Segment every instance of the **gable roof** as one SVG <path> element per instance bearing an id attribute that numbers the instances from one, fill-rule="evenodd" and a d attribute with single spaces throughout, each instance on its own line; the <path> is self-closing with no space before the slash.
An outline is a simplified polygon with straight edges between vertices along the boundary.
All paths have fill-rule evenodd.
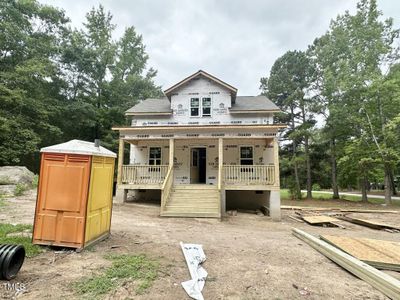
<path id="1" fill-rule="evenodd" d="M 243 112 L 243 113 L 251 111 L 251 112 L 264 111 L 269 111 L 276 112 L 280 111 L 279 107 L 277 106 L 270 100 L 266 97 L 262 95 L 258 95 L 260 96 L 238 96 L 237 95 L 235 105 L 234 103 L 230 109 L 230 112 L 234 113 L 238 113 Z"/>
<path id="2" fill-rule="evenodd" d="M 150 113 L 154 115 L 172 114 L 171 105 L 171 104 L 166 97 L 161 98 L 149 98 L 142 101 L 137 104 L 125 112 L 125 115 L 135 115 L 148 114 Z"/>
<path id="3" fill-rule="evenodd" d="M 171 95 L 174 91 L 190 81 L 191 80 L 198 77 L 203 77 L 208 79 L 227 89 L 231 92 L 232 99 L 235 99 L 237 92 L 237 88 L 234 87 L 225 82 L 210 74 L 202 70 L 200 70 L 195 73 L 187 77 L 164 91 L 164 94 L 170 99 Z"/>

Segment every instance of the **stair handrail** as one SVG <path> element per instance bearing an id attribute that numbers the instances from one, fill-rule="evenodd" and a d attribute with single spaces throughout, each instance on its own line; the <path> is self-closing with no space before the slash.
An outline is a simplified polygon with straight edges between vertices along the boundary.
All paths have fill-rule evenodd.
<path id="1" fill-rule="evenodd" d="M 166 203 L 169 197 L 173 183 L 173 166 L 169 166 L 168 170 L 161 188 L 162 195 L 161 196 L 161 210 L 162 212 L 165 207 Z"/>

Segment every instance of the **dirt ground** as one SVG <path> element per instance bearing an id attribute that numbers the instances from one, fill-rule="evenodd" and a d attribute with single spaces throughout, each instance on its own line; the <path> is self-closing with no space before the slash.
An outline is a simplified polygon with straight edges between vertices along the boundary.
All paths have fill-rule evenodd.
<path id="1" fill-rule="evenodd" d="M 23 283 L 28 291 L 18 297 L 22 299 L 79 299 L 72 289 L 72 284 L 85 276 L 89 276 L 108 266 L 109 262 L 102 257 L 107 253 L 117 253 L 144 254 L 161 262 L 161 270 L 158 278 L 146 294 L 136 296 L 133 284 L 127 284 L 107 296 L 106 299 L 189 299 L 179 283 L 189 279 L 189 273 L 178 242 L 201 243 L 208 258 L 204 266 L 209 274 L 203 293 L 205 299 L 387 299 L 384 295 L 369 285 L 346 271 L 291 234 L 291 228 L 296 227 L 315 235 L 325 234 L 375 238 L 400 241 L 400 234 L 374 230 L 352 224 L 346 223 L 347 229 L 315 227 L 294 221 L 287 216 L 293 212 L 283 211 L 282 222 L 273 222 L 268 217 L 242 213 L 222 220 L 189 218 L 159 218 L 159 206 L 152 204 L 130 204 L 114 205 L 112 221 L 111 237 L 99 243 L 90 251 L 80 252 L 47 250 L 38 256 L 26 260 L 15 282 Z M 7 206 L 0 208 L 0 222 L 32 224 L 36 197 L 33 192 L 22 197 L 5 199 Z M 399 214 L 363 214 L 364 218 L 377 219 L 400 226 Z M 325 200 L 308 202 L 287 202 L 282 204 L 322 206 L 330 203 Z M 332 202 L 330 206 L 338 206 L 343 202 Z M 370 204 L 368 208 L 382 208 L 381 206 Z M 399 273 L 387 272 L 392 275 L 400 279 Z M 304 296 L 304 289 L 310 292 Z M 346 207 L 354 204 L 346 202 Z"/>

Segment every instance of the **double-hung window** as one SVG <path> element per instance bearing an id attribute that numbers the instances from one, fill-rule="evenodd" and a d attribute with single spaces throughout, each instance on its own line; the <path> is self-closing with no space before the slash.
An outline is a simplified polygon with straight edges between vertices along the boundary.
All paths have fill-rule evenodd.
<path id="1" fill-rule="evenodd" d="M 161 165 L 161 147 L 150 147 L 149 152 L 149 165 Z"/>
<path id="2" fill-rule="evenodd" d="M 200 116 L 200 105 L 199 98 L 191 98 L 190 107 L 191 116 Z"/>
<path id="3" fill-rule="evenodd" d="M 190 101 L 190 116 L 195 117 L 210 117 L 211 115 L 211 98 L 209 97 L 205 97 L 203 98 L 191 98 Z"/>
<path id="4" fill-rule="evenodd" d="M 240 148 L 240 164 L 243 165 L 253 165 L 253 147 L 249 146 L 243 146 L 241 147 Z"/>
<path id="5" fill-rule="evenodd" d="M 202 98 L 202 116 L 211 116 L 211 98 L 207 97 L 206 98 Z"/>

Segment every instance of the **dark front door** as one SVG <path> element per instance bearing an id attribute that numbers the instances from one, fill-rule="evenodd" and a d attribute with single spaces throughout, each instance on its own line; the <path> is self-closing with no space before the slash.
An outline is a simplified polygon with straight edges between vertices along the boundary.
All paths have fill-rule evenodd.
<path id="1" fill-rule="evenodd" d="M 191 168 L 190 173 L 191 177 L 190 182 L 193 183 L 206 183 L 206 148 L 192 148 L 191 151 Z"/>

